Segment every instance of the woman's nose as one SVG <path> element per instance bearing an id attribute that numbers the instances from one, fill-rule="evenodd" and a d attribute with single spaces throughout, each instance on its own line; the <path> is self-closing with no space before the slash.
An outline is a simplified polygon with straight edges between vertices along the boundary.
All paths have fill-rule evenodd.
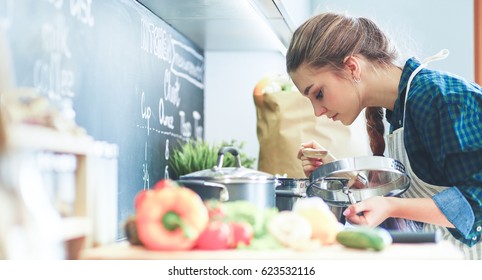
<path id="1" fill-rule="evenodd" d="M 315 116 L 319 117 L 320 116 L 324 115 L 328 110 L 325 107 L 321 106 L 317 106 L 319 107 L 314 107 L 314 112 Z"/>

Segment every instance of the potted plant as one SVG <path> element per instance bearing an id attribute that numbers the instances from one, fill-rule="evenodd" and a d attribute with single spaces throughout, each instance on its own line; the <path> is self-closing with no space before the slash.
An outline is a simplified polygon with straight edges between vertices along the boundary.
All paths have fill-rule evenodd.
<path id="1" fill-rule="evenodd" d="M 192 140 L 184 143 L 180 142 L 178 146 L 173 151 L 170 157 L 169 162 L 172 178 L 177 179 L 183 175 L 189 174 L 193 172 L 212 168 L 217 165 L 218 152 L 221 147 L 230 146 L 234 147 L 238 149 L 242 165 L 247 168 L 252 168 L 256 159 L 251 157 L 242 151 L 244 144 L 243 142 L 239 142 L 235 140 L 227 141 L 223 141 L 219 144 L 210 143 L 204 140 Z M 223 160 L 223 167 L 235 167 L 235 160 L 234 156 L 228 153 Z"/>

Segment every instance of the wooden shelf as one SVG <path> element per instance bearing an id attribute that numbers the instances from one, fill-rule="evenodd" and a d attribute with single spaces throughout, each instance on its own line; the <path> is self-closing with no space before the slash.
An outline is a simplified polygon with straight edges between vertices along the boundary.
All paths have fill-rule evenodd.
<path id="1" fill-rule="evenodd" d="M 9 146 L 15 149 L 44 150 L 55 152 L 85 155 L 92 151 L 94 141 L 90 136 L 84 135 L 75 135 L 59 132 L 51 128 L 36 125 L 18 124 L 13 124 L 8 127 L 9 139 Z"/>
<path id="2" fill-rule="evenodd" d="M 94 228 L 93 227 L 95 215 L 93 211 L 94 191 L 91 185 L 96 179 L 92 178 L 93 174 L 89 168 L 90 159 L 96 157 L 96 142 L 89 135 L 74 135 L 70 133 L 61 132 L 51 128 L 38 125 L 20 124 L 9 124 L 7 127 L 8 146 L 12 153 L 37 152 L 42 152 L 74 155 L 76 158 L 76 165 L 74 170 L 75 182 L 75 199 L 72 212 L 69 216 L 62 219 L 62 233 L 66 246 L 66 254 L 68 259 L 77 259 L 81 250 L 92 247 L 94 242 L 93 239 Z"/>

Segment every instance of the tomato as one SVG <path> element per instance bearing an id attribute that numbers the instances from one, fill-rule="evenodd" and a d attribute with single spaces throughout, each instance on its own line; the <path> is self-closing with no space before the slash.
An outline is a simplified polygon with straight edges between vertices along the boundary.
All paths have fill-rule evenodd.
<path id="1" fill-rule="evenodd" d="M 238 221 L 234 222 L 234 221 L 230 223 L 230 224 L 233 236 L 233 241 L 231 245 L 229 246 L 232 248 L 236 248 L 240 245 L 246 245 L 246 246 L 250 245 L 251 241 L 253 238 L 254 234 L 254 230 L 251 224 L 250 224 L 246 222 Z"/>
<path id="2" fill-rule="evenodd" d="M 232 231 L 230 224 L 219 220 L 214 220 L 209 222 L 206 228 L 200 235 L 197 240 L 195 247 L 196 249 L 205 250 L 220 250 L 229 249 L 231 244 L 233 243 L 232 238 L 233 238 Z"/>

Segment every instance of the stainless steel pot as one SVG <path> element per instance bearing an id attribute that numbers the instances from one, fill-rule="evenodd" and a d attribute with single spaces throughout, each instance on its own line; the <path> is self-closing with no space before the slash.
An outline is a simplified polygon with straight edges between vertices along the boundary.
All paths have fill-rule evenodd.
<path id="1" fill-rule="evenodd" d="M 392 158 L 376 156 L 368 156 L 364 157 L 359 157 L 342 159 L 325 164 L 314 170 L 310 177 L 310 182 L 307 188 L 307 196 L 319 196 L 330 205 L 338 207 L 344 207 L 349 205 L 374 196 L 396 196 L 400 195 L 408 189 L 410 185 L 410 179 L 406 172 L 403 164 Z M 358 181 L 356 185 L 352 183 L 353 174 L 357 177 L 364 179 Z"/>
<path id="2" fill-rule="evenodd" d="M 310 182 L 309 178 L 277 178 L 276 197 L 276 206 L 280 212 L 286 210 L 291 211 L 294 205 L 298 200 L 303 199 L 307 197 L 307 188 Z M 339 222 L 344 223 L 345 218 L 342 214 L 343 208 L 333 206 L 329 206 L 331 212 L 335 215 Z"/>
<path id="3" fill-rule="evenodd" d="M 201 180 L 193 180 L 190 179 L 186 180 L 176 180 L 181 185 L 189 188 L 196 192 L 203 200 L 208 200 L 212 199 L 219 200 L 223 202 L 229 200 L 229 193 L 225 185 L 217 183 Z"/>
<path id="4" fill-rule="evenodd" d="M 270 208 L 275 207 L 275 191 L 277 179 L 273 175 L 266 173 L 246 168 L 241 165 L 241 160 L 237 149 L 233 147 L 222 147 L 218 153 L 217 165 L 210 169 L 195 172 L 181 176 L 178 181 L 180 184 L 192 189 L 200 195 L 204 200 L 209 199 L 218 199 L 226 201 L 245 200 L 249 201 L 261 208 Z M 231 153 L 235 158 L 235 167 L 223 167 L 224 156 L 227 152 Z"/>
<path id="5" fill-rule="evenodd" d="M 306 197 L 306 188 L 310 180 L 306 178 L 277 178 L 277 184 L 275 192 L 276 194 L 276 206 L 279 211 L 288 210 L 292 210 L 294 204 L 300 199 Z"/>

